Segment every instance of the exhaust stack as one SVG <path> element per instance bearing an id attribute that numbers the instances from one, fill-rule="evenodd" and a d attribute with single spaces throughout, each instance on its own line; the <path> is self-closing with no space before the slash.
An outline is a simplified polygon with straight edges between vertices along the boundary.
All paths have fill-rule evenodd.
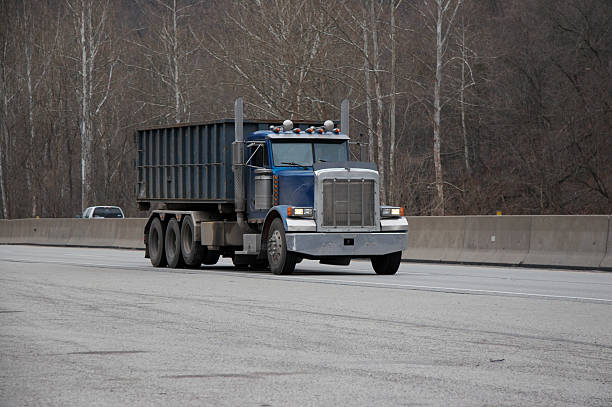
<path id="1" fill-rule="evenodd" d="M 244 172 L 244 145 L 243 122 L 243 98 L 237 98 L 235 102 L 235 113 L 234 117 L 235 121 L 235 140 L 232 144 L 233 167 L 234 177 L 234 194 L 235 208 L 238 225 L 241 227 L 246 225 L 245 218 L 245 195 Z"/>
<path id="2" fill-rule="evenodd" d="M 342 132 L 346 134 L 350 137 L 349 126 L 349 101 L 348 99 L 344 99 L 341 103 L 341 113 L 340 128 Z"/>

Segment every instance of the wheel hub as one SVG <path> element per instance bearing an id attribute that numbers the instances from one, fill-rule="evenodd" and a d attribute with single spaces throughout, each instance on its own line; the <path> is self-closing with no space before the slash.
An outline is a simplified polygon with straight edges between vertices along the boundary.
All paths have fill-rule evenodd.
<path id="1" fill-rule="evenodd" d="M 280 259 L 282 251 L 282 238 L 280 233 L 278 230 L 274 230 L 268 240 L 268 253 L 269 257 L 273 262 L 277 263 Z"/>

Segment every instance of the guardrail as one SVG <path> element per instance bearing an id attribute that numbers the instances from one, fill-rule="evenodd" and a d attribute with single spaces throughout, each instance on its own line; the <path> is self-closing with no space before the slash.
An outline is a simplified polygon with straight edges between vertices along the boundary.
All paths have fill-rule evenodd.
<path id="1" fill-rule="evenodd" d="M 491 264 L 508 265 L 568 267 L 595 269 L 612 269 L 612 232 L 611 217 L 607 215 L 575 216 L 510 216 L 456 216 L 434 217 L 407 217 L 409 224 L 409 247 L 403 254 L 403 260 L 414 261 Z M 143 217 L 124 219 L 32 219 L 0 220 L 0 244 L 29 244 L 144 249 L 143 230 L 146 221 Z"/>

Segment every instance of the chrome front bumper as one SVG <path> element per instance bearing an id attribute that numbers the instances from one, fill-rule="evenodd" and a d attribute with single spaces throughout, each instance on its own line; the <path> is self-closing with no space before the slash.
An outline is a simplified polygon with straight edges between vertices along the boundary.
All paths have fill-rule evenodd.
<path id="1" fill-rule="evenodd" d="M 316 257 L 321 256 L 363 256 L 382 255 L 405 250 L 408 243 L 407 236 L 408 232 L 392 233 L 379 232 L 373 233 L 357 233 L 344 232 L 340 233 L 286 233 L 287 250 L 294 252 Z"/>

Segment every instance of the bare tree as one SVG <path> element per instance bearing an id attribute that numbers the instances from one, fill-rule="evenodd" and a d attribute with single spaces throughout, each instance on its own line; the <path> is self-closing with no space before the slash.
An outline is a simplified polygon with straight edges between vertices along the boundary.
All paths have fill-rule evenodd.
<path id="1" fill-rule="evenodd" d="M 9 168 L 9 151 L 10 147 L 9 136 L 9 126 L 8 122 L 10 112 L 9 107 L 15 95 L 15 91 L 11 87 L 11 78 L 8 64 L 9 54 L 13 46 L 9 37 L 5 31 L 2 36 L 2 40 L 0 52 L 2 56 L 0 59 L 0 93 L 2 96 L 2 103 L 0 107 L 0 182 L 2 213 L 4 219 L 9 219 L 9 204 L 7 190 L 7 183 L 5 177 L 5 168 Z M 8 26 L 4 25 L 3 30 L 7 30 Z"/>
<path id="2" fill-rule="evenodd" d="M 92 0 L 66 0 L 66 4 L 72 13 L 79 52 L 79 57 L 75 58 L 71 57 L 80 66 L 79 73 L 80 84 L 76 91 L 80 106 L 79 124 L 81 151 L 81 206 L 83 210 L 88 206 L 92 199 L 92 188 L 94 159 L 93 155 L 94 129 L 96 119 L 107 100 L 110 92 L 110 86 L 116 61 L 109 55 L 101 55 L 104 46 L 108 44 L 109 36 L 107 29 L 107 22 L 110 4 L 108 0 L 103 2 Z M 106 59 L 100 61 L 101 57 Z"/>
<path id="3" fill-rule="evenodd" d="M 144 25 L 135 32 L 136 36 L 128 39 L 129 44 L 138 50 L 138 58 L 129 58 L 128 65 L 141 71 L 151 84 L 140 83 L 138 89 L 144 104 L 154 108 L 154 112 L 165 121 L 179 122 L 190 121 L 193 113 L 193 105 L 200 95 L 205 94 L 206 81 L 210 80 L 199 58 L 201 49 L 193 23 L 200 21 L 201 2 L 178 0 L 155 0 L 154 2 L 144 1 L 139 3 L 144 16 Z"/>
<path id="4" fill-rule="evenodd" d="M 225 9 L 220 17 L 225 29 L 221 34 L 210 30 L 202 33 L 202 44 L 207 53 L 223 67 L 230 70 L 234 75 L 233 82 L 242 92 L 251 95 L 252 107 L 267 116 L 303 118 L 308 116 L 313 111 L 322 111 L 321 105 L 332 105 L 329 100 L 335 91 L 321 81 L 321 75 L 326 75 L 331 68 L 319 61 L 329 62 L 331 58 L 328 47 L 329 38 L 322 34 L 320 29 L 327 26 L 332 16 L 321 12 L 323 1 L 287 0 L 281 0 L 273 2 L 239 2 Z"/>
<path id="5" fill-rule="evenodd" d="M 461 71 L 459 91 L 459 104 L 461 120 L 461 127 L 463 139 L 465 169 L 469 175 L 470 171 L 471 173 L 468 134 L 466 120 L 466 101 L 465 94 L 467 89 L 475 85 L 474 79 L 469 61 L 470 57 L 473 52 L 469 49 L 466 43 L 466 33 L 467 29 L 465 23 L 465 13 L 462 13 L 461 18 L 461 24 L 460 29 L 457 35 L 457 41 L 460 52 L 460 57 Z"/>
<path id="6" fill-rule="evenodd" d="M 388 181 L 389 201 L 392 205 L 397 203 L 397 195 L 395 189 L 395 181 L 396 177 L 395 170 L 396 132 L 397 88 L 397 39 L 396 12 L 403 0 L 390 0 L 390 33 L 391 55 L 390 78 L 390 111 L 389 162 L 388 169 L 389 167 Z"/>
<path id="7" fill-rule="evenodd" d="M 434 46 L 435 50 L 434 85 L 433 94 L 433 110 L 432 114 L 433 124 L 433 157 L 435 173 L 436 203 L 433 212 L 439 215 L 444 215 L 444 180 L 441 156 L 441 113 L 443 105 L 442 98 L 443 72 L 449 40 L 454 25 L 457 12 L 463 0 L 434 0 L 430 2 L 425 0 L 423 6 L 417 9 L 424 19 L 427 27 L 435 36 Z"/>

